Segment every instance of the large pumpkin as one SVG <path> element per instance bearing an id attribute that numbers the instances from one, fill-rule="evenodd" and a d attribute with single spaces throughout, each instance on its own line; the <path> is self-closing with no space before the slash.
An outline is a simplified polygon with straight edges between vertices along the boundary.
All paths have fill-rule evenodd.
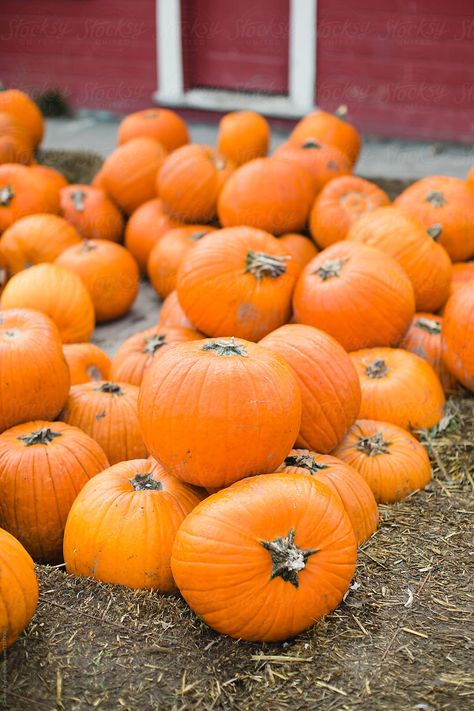
<path id="1" fill-rule="evenodd" d="M 393 258 L 374 248 L 345 241 L 333 245 L 320 253 L 305 267 L 297 283 L 293 298 L 294 317 L 297 322 L 314 326 L 332 335 L 347 350 L 379 345 L 395 345 L 408 327 L 414 314 L 415 306 L 413 287 L 405 272 Z"/>
<path id="2" fill-rule="evenodd" d="M 32 171 L 29 167 L 17 164 L 5 164 L 0 166 L 0 234 L 17 220 L 27 215 L 42 213 L 57 213 L 59 209 L 59 193 Z"/>
<path id="3" fill-rule="evenodd" d="M 36 148 L 43 139 L 44 129 L 44 121 L 41 112 L 36 104 L 28 95 L 21 91 L 16 89 L 8 89 L 0 92 L 0 112 L 4 112 L 11 115 L 29 137 L 34 148 Z"/>
<path id="4" fill-rule="evenodd" d="M 157 242 L 164 234 L 173 229 L 182 225 L 182 223 L 170 216 L 165 209 L 162 201 L 158 199 L 154 199 L 146 202 L 134 211 L 127 223 L 125 231 L 125 245 L 135 258 L 142 273 L 146 272 L 148 258 L 153 248 Z"/>
<path id="5" fill-rule="evenodd" d="M 230 488 L 209 497 L 191 512 L 178 530 L 172 552 L 171 567 L 177 586 L 189 606 L 209 625 L 219 632 L 241 639 L 255 641 L 276 641 L 294 637 L 337 606 L 348 588 L 355 570 L 356 542 L 350 521 L 341 501 L 321 482 L 299 474 L 276 473 L 266 476 L 252 477 L 236 483 Z"/>
<path id="6" fill-rule="evenodd" d="M 72 343 L 63 345 L 63 351 L 70 373 L 71 381 L 71 385 L 79 384 L 90 381 L 104 380 L 108 380 L 110 372 L 111 361 L 107 354 L 94 344 L 90 343 Z"/>
<path id="7" fill-rule="evenodd" d="M 470 282 L 474 284 L 474 261 L 469 262 L 460 262 L 453 264 L 452 273 L 452 278 L 450 288 L 450 296 L 459 288 Z"/>
<path id="8" fill-rule="evenodd" d="M 445 400 L 443 390 L 438 377 L 429 363 L 413 353 L 401 349 L 385 348 L 366 348 L 350 354 L 360 377 L 362 396 L 359 418 L 378 420 L 394 423 L 408 430 L 415 430 L 434 427 L 442 417 Z"/>
<path id="9" fill-rule="evenodd" d="M 274 157 L 295 162 L 308 171 L 312 179 L 315 196 L 320 193 L 323 187 L 332 180 L 342 175 L 347 175 L 351 173 L 351 163 L 347 155 L 333 145 L 323 144 L 313 139 L 309 139 L 298 142 L 288 142 L 282 145 L 273 153 Z"/>
<path id="10" fill-rule="evenodd" d="M 29 165 L 33 158 L 33 148 L 31 138 L 17 122 L 13 116 L 4 112 L 0 112 L 0 164 L 11 163 L 20 163 L 25 165 Z"/>
<path id="11" fill-rule="evenodd" d="M 446 392 L 454 391 L 457 385 L 456 380 L 449 371 L 442 358 L 442 340 L 441 333 L 442 329 L 443 317 L 433 314 L 421 312 L 422 313 L 416 313 L 409 328 L 399 343 L 399 347 L 416 354 L 428 362 L 432 366 L 439 378 L 443 387 Z"/>
<path id="12" fill-rule="evenodd" d="M 0 304 L 3 309 L 14 308 L 22 308 L 33 309 L 43 312 L 53 320 L 58 328 L 62 339 L 64 343 L 70 343 L 88 341 L 92 334 L 95 322 L 94 307 L 89 293 L 79 277 L 64 267 L 57 264 L 44 263 L 36 265 L 24 271 L 17 274 L 9 280 L 1 296 Z"/>
<path id="13" fill-rule="evenodd" d="M 356 422 L 335 450 L 333 454 L 357 470 L 371 488 L 377 502 L 387 504 L 401 500 L 416 490 L 422 488 L 428 484 L 431 478 L 431 465 L 425 449 L 409 432 L 391 423 L 361 419 Z"/>
<path id="14" fill-rule="evenodd" d="M 32 421 L 14 427 L 0 434 L 0 525 L 17 538 L 35 560 L 48 563 L 57 563 L 61 561 L 64 526 L 71 506 L 78 493 L 87 481 L 110 464 L 99 444 L 78 428 L 60 422 Z"/>
<path id="15" fill-rule="evenodd" d="M 185 121 L 176 113 L 168 109 L 154 107 L 129 114 L 121 121 L 118 131 L 118 145 L 122 144 L 139 137 L 145 137 L 152 138 L 159 142 L 167 151 L 173 151 L 185 144 L 189 142 L 189 134 Z"/>
<path id="16" fill-rule="evenodd" d="M 218 216 L 223 227 L 247 225 L 276 234 L 301 230 L 305 227 L 314 193 L 312 180 L 308 171 L 296 163 L 276 158 L 260 158 L 251 161 L 238 168 L 225 185 L 221 193 L 218 204 Z"/>
<path id="17" fill-rule="evenodd" d="M 24 309 L 0 310 L 0 432 L 21 422 L 36 419 L 54 419 L 59 413 L 67 397 L 70 379 L 68 368 L 62 353 L 60 336 L 53 322 L 41 313 Z"/>
<path id="18" fill-rule="evenodd" d="M 60 203 L 61 213 L 77 230 L 84 239 L 102 239 L 117 242 L 121 240 L 124 228 L 124 223 L 121 212 L 103 190 L 88 185 L 74 184 L 63 188 L 60 193 Z"/>
<path id="19" fill-rule="evenodd" d="M 330 452 L 342 438 L 358 416 L 361 399 L 359 378 L 349 356 L 338 342 L 326 333 L 312 327 L 298 324 L 290 324 L 277 329 L 261 340 L 260 344 L 281 356 L 294 371 L 302 393 L 302 416 L 300 429 L 296 442 L 296 447 L 302 447 L 326 453 Z"/>
<path id="20" fill-rule="evenodd" d="M 297 261 L 302 269 L 311 259 L 315 257 L 318 252 L 318 250 L 313 242 L 307 237 L 298 233 L 287 233 L 278 237 L 280 245 L 284 246 L 285 251 Z"/>
<path id="21" fill-rule="evenodd" d="M 162 593 L 170 593 L 176 589 L 170 566 L 171 550 L 177 530 L 184 519 L 203 498 L 198 491 L 167 473 L 158 463 L 142 458 L 116 464 L 95 477 L 82 489 L 74 503 L 68 518 L 64 538 L 64 558 L 68 573 L 80 576 L 91 577 L 104 582 L 123 585 L 133 588 L 144 588 L 157 590 Z"/>
<path id="22" fill-rule="evenodd" d="M 450 372 L 467 388 L 474 391 L 474 283 L 470 282 L 457 290 L 449 299 L 444 312 L 444 319 L 442 331 L 443 345 L 443 358 Z"/>
<path id="23" fill-rule="evenodd" d="M 178 272 L 177 287 L 179 301 L 185 313 L 197 329 L 210 336 L 225 336 L 232 335 L 249 340 L 258 340 L 287 321 L 291 310 L 291 297 L 300 267 L 272 235 L 250 227 L 237 227 L 216 231 L 206 236 L 185 258 Z"/>
<path id="24" fill-rule="evenodd" d="M 0 652 L 2 652 L 13 644 L 28 624 L 36 610 L 38 599 L 38 584 L 33 561 L 19 541 L 6 531 L 0 529 Z"/>
<path id="25" fill-rule="evenodd" d="M 347 112 L 347 107 L 342 106 L 333 114 L 320 110 L 309 114 L 302 118 L 296 125 L 290 135 L 290 142 L 299 143 L 312 139 L 318 142 L 336 146 L 347 155 L 352 165 L 356 163 L 359 153 L 361 145 L 361 139 L 356 129 L 349 123 L 345 119 Z"/>
<path id="26" fill-rule="evenodd" d="M 256 112 L 248 111 L 238 111 L 226 114 L 222 117 L 219 123 L 217 139 L 217 147 L 220 153 L 237 166 L 257 158 L 267 156 L 270 140 L 270 126 L 264 117 Z"/>
<path id="27" fill-rule="evenodd" d="M 259 345 L 232 338 L 200 340 L 178 345 L 161 356 L 147 371 L 141 385 L 138 412 L 144 438 L 151 453 L 171 473 L 190 483 L 207 487 L 222 487 L 248 475 L 274 471 L 292 447 L 299 430 L 301 415 L 301 396 L 295 376 L 284 360 Z"/>
<path id="28" fill-rule="evenodd" d="M 194 329 L 194 326 L 193 326 L 184 312 L 179 302 L 177 291 L 175 289 L 167 296 L 162 305 L 159 314 L 159 325 L 163 327 L 178 328 Z"/>

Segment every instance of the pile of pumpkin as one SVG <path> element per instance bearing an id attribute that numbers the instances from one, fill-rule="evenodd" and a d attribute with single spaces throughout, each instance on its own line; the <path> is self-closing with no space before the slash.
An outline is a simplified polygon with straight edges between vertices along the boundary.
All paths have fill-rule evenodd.
<path id="1" fill-rule="evenodd" d="M 263 117 L 251 112 L 228 113 L 220 122 L 216 148 L 190 144 L 186 123 L 171 110 L 152 109 L 127 116 L 120 125 L 117 148 L 105 161 L 92 185 L 69 185 L 58 171 L 35 164 L 35 152 L 43 133 L 43 120 L 35 105 L 21 91 L 0 92 L 0 256 L 3 276 L 0 312 L 0 527 L 0 648 L 11 645 L 34 613 L 39 590 L 32 562 L 65 563 L 68 573 L 167 594 L 178 589 L 193 610 L 216 630 L 243 639 L 269 641 L 291 638 L 340 604 L 354 574 L 358 546 L 375 532 L 379 517 L 377 503 L 397 502 L 431 481 L 430 462 L 415 432 L 436 426 L 442 416 L 446 391 L 474 387 L 474 264 L 467 261 L 474 256 L 474 178 L 429 177 L 416 182 L 391 203 L 380 187 L 352 174 L 361 143 L 357 130 L 344 120 L 319 110 L 301 119 L 284 145 L 267 158 L 271 130 Z M 121 343 L 112 360 L 89 340 L 96 324 L 126 315 L 138 292 L 142 272 L 164 300 L 157 325 Z"/>

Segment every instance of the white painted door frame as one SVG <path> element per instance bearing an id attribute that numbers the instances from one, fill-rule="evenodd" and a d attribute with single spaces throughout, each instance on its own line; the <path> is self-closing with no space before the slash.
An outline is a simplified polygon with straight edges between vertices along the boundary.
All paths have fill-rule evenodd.
<path id="1" fill-rule="evenodd" d="M 317 19 L 317 0 L 290 0 L 289 57 L 289 96 L 272 96 L 255 93 L 208 89 L 192 89 L 185 92 L 183 84 L 183 73 L 180 0 L 156 0 L 157 42 L 157 72 L 159 80 L 159 87 L 153 97 L 156 102 L 163 105 L 221 111 L 227 111 L 251 108 L 269 116 L 299 117 L 312 110 L 315 104 Z"/>

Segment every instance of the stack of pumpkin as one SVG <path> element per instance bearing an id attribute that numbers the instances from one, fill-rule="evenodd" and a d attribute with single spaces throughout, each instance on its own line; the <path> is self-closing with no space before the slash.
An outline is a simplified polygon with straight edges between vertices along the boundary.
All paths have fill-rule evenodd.
<path id="1" fill-rule="evenodd" d="M 170 110 L 153 109 L 128 116 L 119 127 L 119 147 L 107 158 L 92 185 L 69 185 L 57 171 L 34 164 L 34 150 L 43 135 L 42 119 L 33 103 L 19 91 L 0 92 L 0 257 L 4 278 L 0 317 L 0 510 L 0 647 L 12 644 L 35 610 L 38 589 L 32 561 L 66 564 L 68 572 L 112 583 L 171 592 L 178 588 L 193 610 L 218 631 L 249 640 L 280 640 L 295 635 L 341 603 L 354 573 L 358 547 L 376 531 L 379 517 L 377 503 L 396 503 L 431 480 L 428 454 L 411 431 L 434 427 L 442 417 L 446 391 L 474 387 L 474 264 L 465 261 L 474 256 L 474 181 L 432 176 L 416 182 L 392 203 L 380 187 L 352 174 L 361 143 L 355 128 L 340 118 L 318 111 L 300 120 L 285 144 L 267 158 L 271 130 L 264 118 L 250 111 L 225 115 L 220 124 L 216 148 L 190 144 L 186 124 Z M 122 342 L 112 360 L 90 341 L 96 323 L 126 315 L 138 292 L 140 271 L 147 275 L 163 302 L 157 325 Z"/>

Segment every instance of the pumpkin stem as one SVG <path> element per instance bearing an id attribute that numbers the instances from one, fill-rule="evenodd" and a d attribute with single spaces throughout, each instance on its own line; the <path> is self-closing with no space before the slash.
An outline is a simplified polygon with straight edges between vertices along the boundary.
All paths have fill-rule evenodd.
<path id="1" fill-rule="evenodd" d="M 271 579 L 280 576 L 285 582 L 289 582 L 297 588 L 299 587 L 299 582 L 298 573 L 305 568 L 307 559 L 312 555 L 318 551 L 318 549 L 309 549 L 305 550 L 298 547 L 294 542 L 295 536 L 295 532 L 292 527 L 286 537 L 278 537 L 271 541 L 261 540 L 260 543 L 271 555 L 272 561 L 272 568 Z"/>
<path id="2" fill-rule="evenodd" d="M 129 480 L 133 487 L 135 491 L 150 490 L 160 491 L 164 488 L 161 482 L 154 479 L 151 473 L 139 473 Z"/>
<path id="3" fill-rule="evenodd" d="M 227 356 L 234 355 L 238 355 L 244 357 L 248 357 L 247 351 L 243 345 L 235 342 L 235 338 L 233 336 L 228 339 L 222 339 L 216 340 L 206 343 L 202 346 L 203 350 L 215 351 L 219 355 L 223 355 Z"/>
<path id="4" fill-rule="evenodd" d="M 197 231 L 191 234 L 190 236 L 190 240 L 194 242 L 194 241 L 198 241 L 207 234 L 208 234 L 208 230 L 200 230 L 202 231 Z"/>
<path id="5" fill-rule="evenodd" d="M 376 359 L 373 363 L 366 365 L 366 375 L 371 378 L 375 379 L 385 377 L 389 371 L 388 367 L 383 359 Z"/>
<path id="6" fill-rule="evenodd" d="M 422 317 L 417 319 L 414 325 L 419 328 L 431 334 L 435 334 L 437 335 L 441 333 L 441 323 L 435 320 Z"/>
<path id="7" fill-rule="evenodd" d="M 28 435 L 21 435 L 17 437 L 17 439 L 23 441 L 26 446 L 30 446 L 38 444 L 46 445 L 53 441 L 57 437 L 61 436 L 61 433 L 56 432 L 52 431 L 49 427 L 44 427 L 39 430 L 32 432 Z"/>
<path id="8" fill-rule="evenodd" d="M 435 207 L 442 207 L 446 204 L 446 200 L 443 193 L 440 191 L 431 191 L 426 195 L 425 201 L 430 203 Z"/>
<path id="9" fill-rule="evenodd" d="M 11 202 L 15 195 L 10 185 L 6 185 L 0 189 L 0 206 L 9 206 Z"/>
<path id="10" fill-rule="evenodd" d="M 153 357 L 157 351 L 162 347 L 167 344 L 166 340 L 166 336 L 162 334 L 161 335 L 155 334 L 145 339 L 145 345 L 142 352 Z"/>
<path id="11" fill-rule="evenodd" d="M 86 368 L 86 372 L 90 379 L 94 381 L 97 381 L 102 379 L 102 374 L 98 367 L 94 365 L 90 365 Z"/>
<path id="12" fill-rule="evenodd" d="M 324 262 L 322 266 L 317 269 L 314 273 L 319 275 L 320 278 L 324 281 L 335 277 L 339 277 L 343 266 L 348 260 L 350 258 L 346 257 L 345 258 L 335 259 L 331 259 Z"/>
<path id="13" fill-rule="evenodd" d="M 157 110 L 149 110 L 151 111 L 147 111 L 142 114 L 143 118 L 150 119 L 158 117 L 159 113 L 159 111 Z"/>
<path id="14" fill-rule="evenodd" d="M 286 262 L 291 259 L 291 256 L 277 256 L 271 255 L 261 252 L 256 252 L 253 250 L 249 250 L 246 259 L 246 267 L 245 272 L 250 272 L 258 279 L 268 276 L 272 278 L 276 278 L 285 273 L 287 269 L 287 265 Z"/>
<path id="15" fill-rule="evenodd" d="M 79 250 L 80 252 L 84 252 L 86 253 L 95 250 L 97 247 L 97 245 L 93 244 L 90 240 L 86 239 L 84 239 Z"/>
<path id="16" fill-rule="evenodd" d="M 436 223 L 428 227 L 426 231 L 429 236 L 436 242 L 438 242 L 443 230 L 442 225 L 438 223 Z"/>
<path id="17" fill-rule="evenodd" d="M 348 106 L 344 104 L 338 107 L 334 113 L 334 115 L 338 118 L 342 120 L 346 120 L 348 112 Z"/>
<path id="18" fill-rule="evenodd" d="M 313 138 L 309 138 L 303 143 L 301 147 L 304 149 L 321 149 L 321 144 Z"/>
<path id="19" fill-rule="evenodd" d="M 369 437 L 361 437 L 356 446 L 357 449 L 370 457 L 374 457 L 381 454 L 385 454 L 389 453 L 389 447 L 392 443 L 385 440 L 382 432 L 378 432 Z"/>
<path id="20" fill-rule="evenodd" d="M 80 189 L 76 189 L 70 193 L 70 198 L 74 208 L 78 212 L 84 212 L 85 208 L 85 200 L 86 194 L 84 190 Z"/>
<path id="21" fill-rule="evenodd" d="M 325 469 L 329 468 L 328 465 L 317 462 L 314 456 L 308 455 L 300 454 L 298 455 L 291 455 L 287 456 L 284 462 L 285 465 L 291 467 L 297 467 L 305 469 L 312 474 Z"/>
<path id="22" fill-rule="evenodd" d="M 17 329 L 7 329 L 3 331 L 2 332 L 3 337 L 9 339 L 13 339 L 17 337 L 19 335 L 20 331 Z"/>
<path id="23" fill-rule="evenodd" d="M 106 382 L 94 389 L 95 391 L 107 393 L 114 395 L 120 396 L 124 395 L 124 392 L 118 384 L 110 382 Z"/>

